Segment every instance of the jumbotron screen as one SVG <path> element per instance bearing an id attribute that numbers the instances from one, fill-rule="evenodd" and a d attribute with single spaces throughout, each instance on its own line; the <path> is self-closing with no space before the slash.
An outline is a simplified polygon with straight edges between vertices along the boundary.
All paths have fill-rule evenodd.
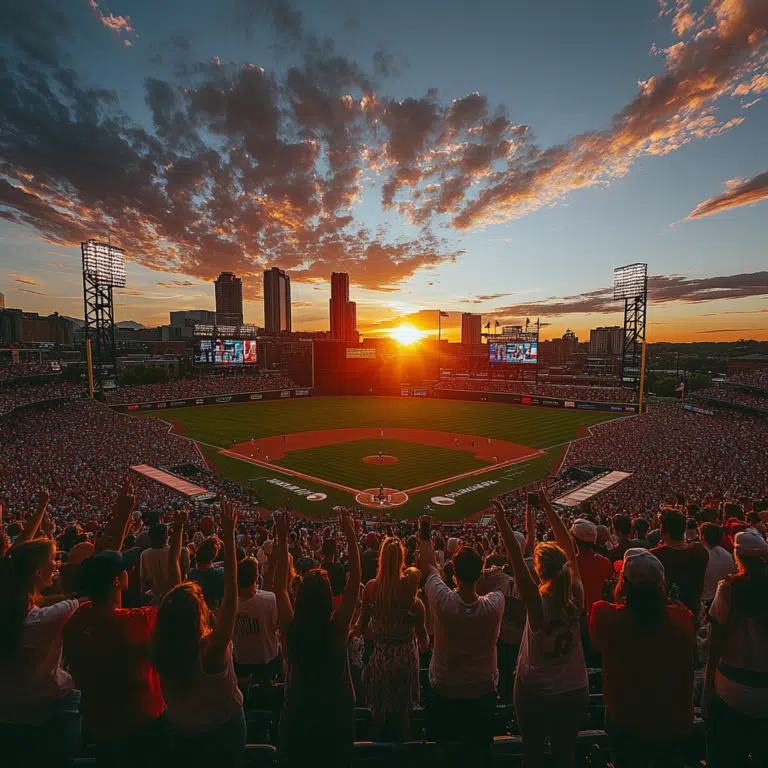
<path id="1" fill-rule="evenodd" d="M 489 359 L 490 363 L 503 364 L 532 364 L 534 365 L 538 363 L 538 342 L 489 342 Z"/>
<path id="2" fill-rule="evenodd" d="M 216 339 L 202 339 L 198 342 L 195 353 L 195 363 L 202 365 L 232 365 L 257 364 L 257 340 L 244 340 L 222 339 Z"/>

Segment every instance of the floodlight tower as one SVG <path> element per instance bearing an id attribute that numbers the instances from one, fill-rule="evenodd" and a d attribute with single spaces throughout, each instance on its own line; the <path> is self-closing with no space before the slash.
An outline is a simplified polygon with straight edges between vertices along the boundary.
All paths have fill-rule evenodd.
<path id="1" fill-rule="evenodd" d="M 643 372 L 643 350 L 646 334 L 647 296 L 647 264 L 636 263 L 614 269 L 614 300 L 624 300 L 624 334 L 622 348 L 621 378 L 623 382 L 639 385 Z"/>
<path id="2" fill-rule="evenodd" d="M 113 288 L 126 286 L 125 251 L 112 245 L 92 240 L 81 243 L 85 317 L 85 332 L 86 340 L 90 341 L 92 357 L 100 374 L 107 365 L 116 366 L 116 350 L 114 316 Z"/>

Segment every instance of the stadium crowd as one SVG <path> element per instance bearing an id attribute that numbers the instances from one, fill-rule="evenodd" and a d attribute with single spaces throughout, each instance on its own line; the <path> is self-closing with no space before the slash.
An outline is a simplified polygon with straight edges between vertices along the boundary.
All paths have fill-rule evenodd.
<path id="1" fill-rule="evenodd" d="M 768 443 L 768 422 L 762 417 L 729 410 L 716 410 L 712 416 L 685 411 L 677 404 L 657 404 L 641 417 L 607 422 L 591 428 L 591 438 L 572 443 L 563 467 L 602 467 L 634 473 L 615 489 L 602 493 L 594 503 L 599 512 L 622 511 L 633 514 L 655 509 L 679 492 L 698 504 L 704 507 L 713 495 L 733 497 L 751 493 L 756 496 L 768 496 L 768 465 L 765 447 Z"/>
<path id="2" fill-rule="evenodd" d="M 63 524 L 85 524 L 92 520 L 101 520 L 107 509 L 109 495 L 116 482 L 125 476 L 130 465 L 146 463 L 161 467 L 189 464 L 205 465 L 194 443 L 167 432 L 168 425 L 154 419 L 136 419 L 118 414 L 88 398 L 61 405 L 43 405 L 33 413 L 23 412 L 10 414 L 0 422 L 0 497 L 9 511 L 25 516 L 33 510 L 36 490 L 42 486 L 48 487 L 54 497 L 50 512 Z M 142 508 L 173 506 L 176 495 L 147 480 L 141 487 Z"/>
<path id="3" fill-rule="evenodd" d="M 696 390 L 692 397 L 708 400 L 714 400 L 726 404 L 733 404 L 742 405 L 746 407 L 768 410 L 768 395 L 763 395 L 729 387 L 710 387 L 704 389 Z"/>
<path id="4" fill-rule="evenodd" d="M 83 386 L 57 380 L 33 385 L 26 383 L 12 384 L 0 387 L 0 415 L 8 412 L 18 407 L 32 403 L 66 397 L 78 397 L 84 394 Z"/>
<path id="5" fill-rule="evenodd" d="M 104 503 L 113 507 L 85 542 L 57 533 L 56 493 L 41 487 L 24 522 L 8 524 L 0 540 L 0 729 L 5 765 L 67 764 L 75 754 L 90 754 L 98 766 L 242 765 L 245 758 L 273 765 L 278 753 L 285 765 L 348 765 L 357 758 L 396 761 L 395 741 L 426 738 L 427 743 L 401 745 L 412 761 L 436 764 L 478 765 L 504 755 L 511 765 L 606 765 L 609 754 L 616 768 L 697 765 L 706 752 L 709 768 L 763 766 L 768 755 L 762 729 L 766 722 L 768 546 L 763 525 L 749 523 L 747 508 L 734 500 L 720 506 L 709 523 L 689 505 L 666 507 L 646 528 L 617 513 L 606 528 L 588 516 L 563 519 L 541 490 L 535 502 L 510 515 L 499 503 L 493 525 L 440 528 L 424 518 L 417 523 L 384 523 L 373 530 L 344 509 L 335 523 L 300 522 L 283 509 L 269 522 L 242 521 L 237 504 L 224 500 L 194 523 L 183 508 L 147 522 L 134 514 L 145 490 L 111 476 L 101 484 Z M 696 637 L 706 626 L 705 667 L 699 687 L 694 683 L 700 652 Z M 367 736 L 382 743 L 354 744 Z M 598 764 L 594 744 L 605 750 Z"/>
<path id="6" fill-rule="evenodd" d="M 19 361 L 17 362 L 6 362 L 0 363 L 0 381 L 5 381 L 20 378 L 37 376 L 49 374 L 55 369 L 52 366 L 52 361 L 33 362 L 25 361 Z"/>
<path id="7" fill-rule="evenodd" d="M 156 401 L 239 393 L 249 393 L 294 388 L 298 386 L 285 374 L 258 374 L 250 375 L 240 374 L 236 376 L 212 376 L 189 379 L 182 379 L 159 383 L 129 386 L 123 386 L 105 396 L 109 404 L 122 404 L 140 402 Z"/>
<path id="8" fill-rule="evenodd" d="M 750 386 L 768 388 L 768 368 L 747 371 L 739 371 L 729 376 L 729 380 L 738 383 Z"/>
<path id="9" fill-rule="evenodd" d="M 444 378 L 435 384 L 434 389 L 439 390 L 472 391 L 521 394 L 579 400 L 585 400 L 601 402 L 622 402 L 628 403 L 636 401 L 636 394 L 632 390 L 620 387 L 602 386 L 586 386 L 566 384 L 539 383 L 522 381 L 457 377 L 458 378 Z"/>

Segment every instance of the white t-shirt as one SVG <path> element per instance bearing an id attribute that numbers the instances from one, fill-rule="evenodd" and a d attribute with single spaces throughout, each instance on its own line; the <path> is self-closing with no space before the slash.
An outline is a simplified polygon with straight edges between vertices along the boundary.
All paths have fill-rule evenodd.
<path id="1" fill-rule="evenodd" d="M 731 573 L 735 573 L 736 569 L 734 558 L 727 550 L 719 546 L 715 546 L 714 548 L 708 549 L 709 557 L 709 561 L 704 578 L 704 585 L 702 593 L 702 601 L 710 601 L 714 598 L 719 582 Z"/>
<path id="2" fill-rule="evenodd" d="M 768 718 L 768 688 L 758 683 L 759 679 L 768 680 L 768 633 L 760 617 L 738 616 L 732 615 L 732 584 L 723 581 L 718 587 L 709 612 L 710 618 L 727 629 L 726 640 L 721 659 L 724 664 L 737 669 L 746 680 L 754 680 L 755 686 L 733 681 L 718 669 L 715 679 L 715 692 L 725 703 L 751 717 L 763 719 Z"/>
<path id="3" fill-rule="evenodd" d="M 544 618 L 542 627 L 535 633 L 531 628 L 529 615 L 524 630 L 517 664 L 517 680 L 534 689 L 538 694 L 545 695 L 561 694 L 587 687 L 588 681 L 580 633 L 580 623 L 577 617 L 566 620 L 556 615 L 551 599 L 543 594 L 542 605 Z M 574 587 L 574 598 L 578 606 L 584 606 L 583 590 L 579 582 Z"/>
<path id="4" fill-rule="evenodd" d="M 503 594 L 499 591 L 490 592 L 471 603 L 466 603 L 456 591 L 450 589 L 442 580 L 436 570 L 431 570 L 426 580 L 425 589 L 434 621 L 434 648 L 429 671 L 430 682 L 437 694 L 452 698 L 473 698 L 493 693 L 498 679 L 496 645 L 505 604 Z"/>
<path id="5" fill-rule="evenodd" d="M 275 595 L 273 593 L 257 590 L 252 597 L 245 599 L 238 597 L 237 611 L 233 636 L 234 658 L 239 664 L 266 664 L 276 657 L 280 650 L 278 638 L 278 621 Z"/>
<path id="6" fill-rule="evenodd" d="M 75 688 L 69 674 L 61 668 L 62 640 L 62 630 L 67 621 L 79 606 L 79 600 L 65 600 L 50 606 L 31 609 L 25 618 L 22 629 L 19 652 L 10 658 L 0 661 L 0 722 L 39 725 L 46 724 L 55 713 L 58 701 Z"/>
<path id="7" fill-rule="evenodd" d="M 170 544 L 160 549 L 149 548 L 143 551 L 140 558 L 140 579 L 152 582 L 152 604 L 159 604 L 166 593 L 170 589 L 169 568 L 169 560 Z M 180 563 L 182 578 L 189 571 L 189 554 L 187 549 L 182 547 L 180 557 Z"/>

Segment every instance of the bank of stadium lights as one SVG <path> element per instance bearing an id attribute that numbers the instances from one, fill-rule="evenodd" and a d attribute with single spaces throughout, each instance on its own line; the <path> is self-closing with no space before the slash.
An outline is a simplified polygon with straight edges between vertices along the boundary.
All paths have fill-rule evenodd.
<path id="1" fill-rule="evenodd" d="M 644 296 L 647 291 L 647 264 L 641 263 L 636 263 L 614 269 L 614 300 L 629 299 L 633 299 Z"/>
<path id="2" fill-rule="evenodd" d="M 89 276 L 101 285 L 121 288 L 126 287 L 125 251 L 109 244 L 92 240 L 81 243 L 83 263 L 83 272 Z"/>

